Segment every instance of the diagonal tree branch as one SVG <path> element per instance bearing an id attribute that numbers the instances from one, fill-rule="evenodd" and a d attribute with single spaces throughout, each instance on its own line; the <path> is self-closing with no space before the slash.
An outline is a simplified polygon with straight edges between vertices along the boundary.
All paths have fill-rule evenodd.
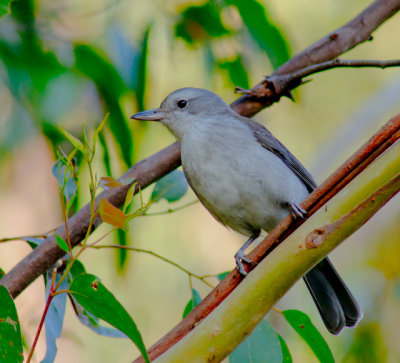
<path id="1" fill-rule="evenodd" d="M 37 247 L 0 280 L 0 284 L 6 286 L 14 298 L 29 285 L 34 280 L 57 262 L 61 258 L 66 254 L 60 249 L 53 234 L 47 238 L 42 244 Z M 163 150 L 137 163 L 122 176 L 120 180 L 125 180 L 133 178 L 138 182 L 135 192 L 138 192 L 139 187 L 143 189 L 174 169 L 180 165 L 180 150 L 179 145 L 175 143 Z M 68 220 L 68 230 L 72 246 L 75 246 L 83 240 L 89 225 L 90 217 L 90 205 L 88 204 Z M 124 203 L 130 184 L 115 188 L 104 191 L 96 197 L 96 210 L 101 199 L 106 199 L 112 204 L 119 207 Z M 66 239 L 66 234 L 64 225 L 62 225 L 54 232 Z M 102 222 L 99 217 L 94 220 L 93 230 Z"/>
<path id="2" fill-rule="evenodd" d="M 331 251 L 365 223 L 400 190 L 400 142 L 387 150 L 352 182 L 300 226 L 296 231 L 286 238 L 280 246 L 259 263 L 256 269 L 206 318 L 181 340 L 158 358 L 155 362 L 220 362 L 250 333 L 264 316 L 297 280 Z"/>
<path id="3" fill-rule="evenodd" d="M 397 141 L 400 139 L 400 114 L 392 119 L 385 125 L 334 173 L 329 178 L 310 194 L 302 204 L 310 216 L 323 205 L 326 203 L 360 173 L 380 155 Z M 162 354 L 187 334 L 215 309 L 239 284 L 244 278 L 234 269 L 216 288 L 207 295 L 197 307 L 193 310 L 175 327 L 149 349 L 149 355 L 151 359 L 154 359 Z M 273 229 L 268 235 L 247 257 L 254 262 L 258 263 L 295 230 L 302 222 L 301 220 L 294 221 L 290 214 Z M 138 358 L 135 363 L 141 362 L 141 358 Z"/>
<path id="4" fill-rule="evenodd" d="M 335 58 L 360 43 L 369 39 L 372 32 L 400 9 L 400 0 L 376 0 L 358 16 L 345 25 L 295 56 L 274 72 L 273 77 L 298 71 L 305 67 Z M 1 279 L 0 283 L 8 288 L 11 295 L 15 297 L 40 275 L 53 265 L 65 254 L 57 245 L 54 236 L 50 236 L 44 242 L 21 261 Z M 123 178 L 135 177 L 139 185 L 143 189 L 180 165 L 180 146 L 176 143 L 136 164 L 124 174 Z M 271 89 L 264 81 L 252 89 L 255 95 L 244 95 L 231 105 L 238 113 L 250 117 L 262 109 L 278 101 L 281 96 L 287 94 L 288 90 L 283 90 L 281 94 L 271 93 Z M 88 204 L 67 221 L 72 244 L 76 245 L 81 241 L 87 230 L 90 218 L 90 209 Z M 122 187 L 105 191 L 96 198 L 96 206 L 103 197 L 116 206 L 121 206 L 125 199 L 129 186 Z M 55 232 L 65 238 L 65 229 L 62 225 Z M 100 223 L 100 219 L 96 219 L 94 228 Z"/>

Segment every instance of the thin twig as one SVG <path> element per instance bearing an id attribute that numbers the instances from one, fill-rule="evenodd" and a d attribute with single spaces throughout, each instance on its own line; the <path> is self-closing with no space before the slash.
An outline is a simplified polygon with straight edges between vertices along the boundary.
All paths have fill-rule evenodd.
<path id="1" fill-rule="evenodd" d="M 0 243 L 4 243 L 12 241 L 16 241 L 18 240 L 25 241 L 26 239 L 33 238 L 47 238 L 49 234 L 46 233 L 46 234 L 33 235 L 25 236 L 6 237 L 0 239 Z"/>
<path id="2" fill-rule="evenodd" d="M 274 74 L 265 77 L 265 90 L 262 92 L 256 89 L 246 89 L 239 87 L 235 87 L 235 92 L 239 94 L 243 94 L 254 99 L 259 98 L 273 98 L 278 99 L 283 96 L 287 96 L 293 100 L 291 90 L 311 81 L 309 80 L 303 80 L 303 78 L 320 72 L 335 68 L 379 68 L 400 67 L 400 59 L 392 60 L 344 60 L 337 58 L 324 62 L 314 64 L 289 74 Z"/>
<path id="3" fill-rule="evenodd" d="M 330 69 L 337 68 L 381 68 L 396 67 L 400 66 L 400 59 L 392 60 L 345 60 L 337 58 L 336 59 L 316 64 L 310 66 L 293 73 L 289 75 L 290 79 L 293 80 L 300 79 L 313 74 Z"/>
<path id="4" fill-rule="evenodd" d="M 153 256 L 160 259 L 169 264 L 170 264 L 184 272 L 190 277 L 193 277 L 201 281 L 210 287 L 213 288 L 215 287 L 207 281 L 206 280 L 207 277 L 210 277 L 210 275 L 200 276 L 190 271 L 169 259 L 158 254 L 150 250 L 143 249 L 127 246 L 120 245 L 116 245 L 112 244 L 114 245 L 101 245 L 99 246 L 87 245 L 87 247 L 97 249 L 109 248 L 113 248 L 124 249 L 132 251 L 145 253 Z"/>
<path id="5" fill-rule="evenodd" d="M 43 327 L 46 316 L 54 295 L 53 296 L 55 279 L 57 273 L 56 269 L 53 269 L 51 284 L 44 311 L 41 318 L 40 322 L 35 335 L 34 341 L 30 350 L 27 358 L 26 363 L 30 363 L 31 360 L 38 341 L 39 337 Z"/>
<path id="6" fill-rule="evenodd" d="M 105 234 L 93 242 L 84 246 L 85 249 L 94 247 L 95 245 L 107 237 L 112 233 L 116 231 L 119 228 L 113 228 Z"/>
<path id="7" fill-rule="evenodd" d="M 141 215 L 143 216 L 152 216 L 169 214 L 183 209 L 188 207 L 200 201 L 198 200 L 194 200 L 194 201 L 187 203 L 179 207 L 175 208 L 168 209 L 164 211 L 151 213 L 145 213 Z"/>

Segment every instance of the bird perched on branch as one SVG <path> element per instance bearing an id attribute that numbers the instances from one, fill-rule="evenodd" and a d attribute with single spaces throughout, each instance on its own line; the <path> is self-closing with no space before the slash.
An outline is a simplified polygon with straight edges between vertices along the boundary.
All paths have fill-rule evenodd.
<path id="1" fill-rule="evenodd" d="M 235 255 L 236 265 L 241 274 L 246 275 L 243 263 L 250 263 L 245 254 L 245 250 L 260 234 L 261 230 L 270 231 L 285 217 L 290 213 L 296 218 L 305 216 L 306 212 L 299 205 L 316 186 L 314 179 L 298 160 L 262 125 L 250 119 L 241 116 L 233 110 L 217 95 L 207 90 L 194 88 L 183 88 L 173 92 L 166 97 L 159 108 L 134 114 L 132 118 L 140 120 L 159 121 L 168 128 L 181 144 L 181 156 L 183 169 L 190 185 L 201 202 L 218 221 L 249 238 Z M 355 299 L 332 265 L 326 257 L 303 277 L 328 331 L 337 335 L 345 326 L 354 327 L 362 317 L 362 313 Z"/>

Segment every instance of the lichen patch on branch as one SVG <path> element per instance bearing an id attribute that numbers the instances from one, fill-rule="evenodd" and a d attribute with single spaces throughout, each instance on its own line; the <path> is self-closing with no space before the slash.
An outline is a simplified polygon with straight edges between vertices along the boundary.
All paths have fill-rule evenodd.
<path id="1" fill-rule="evenodd" d="M 328 224 L 313 230 L 313 231 L 308 234 L 305 239 L 305 245 L 307 249 L 312 249 L 317 248 L 322 245 L 330 234 L 337 229 L 340 223 L 340 221 L 338 221 L 331 224 Z"/>

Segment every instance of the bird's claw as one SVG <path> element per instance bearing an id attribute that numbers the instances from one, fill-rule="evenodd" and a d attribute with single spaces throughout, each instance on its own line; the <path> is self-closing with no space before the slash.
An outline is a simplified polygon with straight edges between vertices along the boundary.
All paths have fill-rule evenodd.
<path id="1" fill-rule="evenodd" d="M 235 256 L 235 260 L 237 268 L 237 269 L 242 276 L 247 276 L 247 271 L 245 270 L 243 262 L 249 264 L 253 264 L 253 261 L 252 261 L 246 257 L 245 257 L 244 253 L 239 253 L 242 251 L 239 251 Z"/>
<path id="2" fill-rule="evenodd" d="M 294 219 L 301 218 L 301 219 L 305 219 L 307 215 L 307 211 L 305 210 L 299 205 L 295 203 L 289 205 L 290 213 Z"/>

